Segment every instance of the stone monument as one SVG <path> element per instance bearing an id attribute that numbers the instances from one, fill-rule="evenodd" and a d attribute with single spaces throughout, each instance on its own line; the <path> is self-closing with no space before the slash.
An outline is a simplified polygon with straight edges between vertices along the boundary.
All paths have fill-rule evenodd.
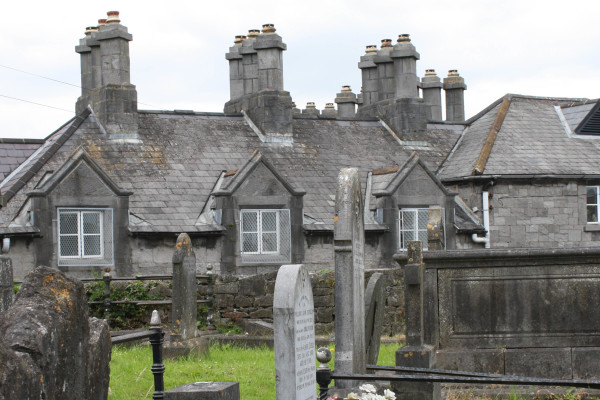
<path id="1" fill-rule="evenodd" d="M 436 363 L 435 347 L 425 343 L 424 334 L 424 294 L 425 266 L 423 262 L 422 241 L 409 241 L 407 249 L 408 261 L 404 268 L 405 294 L 406 334 L 406 346 L 396 351 L 396 365 L 405 367 L 434 368 Z M 441 398 L 440 383 L 414 382 L 397 382 L 392 385 L 398 396 L 398 400 L 437 400 Z"/>
<path id="2" fill-rule="evenodd" d="M 281 400 L 316 400 L 315 334 L 314 329 L 314 308 L 311 281 L 306 268 L 302 265 L 284 265 L 279 270 L 275 284 L 273 308 L 276 381 L 276 399 Z"/>
<path id="3" fill-rule="evenodd" d="M 201 354 L 209 350 L 205 338 L 199 337 L 197 329 L 197 291 L 196 268 L 196 259 L 189 235 L 182 232 L 178 237 L 173 256 L 172 325 L 170 338 L 164 347 L 164 354 L 166 358 L 174 358 L 194 353 Z"/>
<path id="4" fill-rule="evenodd" d="M 365 292 L 365 306 L 366 316 L 365 321 L 366 353 L 366 363 L 376 365 L 378 357 L 381 339 L 385 306 L 385 276 L 379 272 L 373 274 L 369 280 Z"/>
<path id="5" fill-rule="evenodd" d="M 7 257 L 0 257 L 0 312 L 7 310 L 10 306 L 12 304 L 14 295 L 13 288 L 13 272 L 11 259 Z"/>
<path id="6" fill-rule="evenodd" d="M 338 176 L 338 185 L 336 193 L 334 224 L 335 280 L 335 343 L 336 347 L 335 362 L 335 371 L 342 374 L 357 374 L 366 373 L 364 279 L 364 222 L 362 194 L 358 171 L 356 168 L 346 168 L 341 170 Z M 336 388 L 347 388 L 353 386 L 353 381 L 336 380 Z"/>

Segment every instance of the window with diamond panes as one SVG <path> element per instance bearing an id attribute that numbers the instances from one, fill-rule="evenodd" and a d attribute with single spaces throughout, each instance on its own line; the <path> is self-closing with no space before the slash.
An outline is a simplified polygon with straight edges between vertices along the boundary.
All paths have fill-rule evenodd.
<path id="1" fill-rule="evenodd" d="M 108 209 L 58 209 L 58 243 L 59 265 L 111 265 L 113 260 L 112 225 L 112 210 Z"/>
<path id="2" fill-rule="evenodd" d="M 599 217 L 600 199 L 600 191 L 598 186 L 588 186 L 587 189 L 586 201 L 587 215 L 587 223 L 600 223 Z"/>
<path id="3" fill-rule="evenodd" d="M 399 214 L 400 250 L 407 250 L 408 242 L 418 240 L 422 241 L 423 249 L 427 251 L 427 227 L 429 216 L 429 208 L 406 208 L 404 209 L 400 209 Z"/>
<path id="4" fill-rule="evenodd" d="M 245 209 L 240 211 L 241 227 L 241 250 L 243 262 L 282 262 L 289 261 L 291 253 L 290 226 L 290 217 L 289 210 L 283 209 L 267 209 L 263 210 L 253 209 Z"/>

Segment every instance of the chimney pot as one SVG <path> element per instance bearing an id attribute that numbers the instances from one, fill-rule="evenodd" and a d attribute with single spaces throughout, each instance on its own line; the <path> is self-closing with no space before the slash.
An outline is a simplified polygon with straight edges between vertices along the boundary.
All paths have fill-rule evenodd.
<path id="1" fill-rule="evenodd" d="M 376 54 L 377 52 L 377 45 L 367 45 L 366 48 L 366 54 Z"/>
<path id="2" fill-rule="evenodd" d="M 405 42 L 410 42 L 410 35 L 408 34 L 400 34 L 397 40 L 398 43 Z"/>
<path id="3" fill-rule="evenodd" d="M 313 102 L 307 102 L 306 107 L 308 109 L 312 109 L 316 108 L 315 103 Z"/>
<path id="4" fill-rule="evenodd" d="M 448 76 L 451 77 L 455 77 L 459 76 L 459 74 L 457 70 L 455 69 L 453 69 L 448 71 Z"/>
<path id="5" fill-rule="evenodd" d="M 384 48 L 388 47 L 392 47 L 392 40 L 390 39 L 382 39 L 381 42 L 381 47 Z"/>
<path id="6" fill-rule="evenodd" d="M 119 23 L 121 22 L 119 18 L 119 11 L 111 11 L 107 12 L 107 14 L 108 17 L 106 21 L 107 24 Z"/>
<path id="7" fill-rule="evenodd" d="M 248 32 L 247 38 L 251 40 L 256 38 L 260 33 L 260 30 L 256 29 L 250 29 Z"/>
<path id="8" fill-rule="evenodd" d="M 326 109 L 330 110 L 333 109 L 334 109 L 334 104 L 332 103 L 326 103 L 325 108 Z"/>
<path id="9" fill-rule="evenodd" d="M 425 76 L 435 76 L 436 74 L 435 69 L 426 69 L 425 72 Z"/>
<path id="10" fill-rule="evenodd" d="M 107 19 L 99 19 L 98 22 L 98 27 L 102 26 L 107 24 Z"/>
<path id="11" fill-rule="evenodd" d="M 239 46 L 246 38 L 246 36 L 242 35 L 236 35 L 234 40 L 234 44 Z"/>
<path id="12" fill-rule="evenodd" d="M 341 91 L 344 92 L 351 92 L 351 88 L 350 85 L 343 85 Z"/>
<path id="13" fill-rule="evenodd" d="M 90 36 L 92 32 L 94 32 L 98 31 L 98 27 L 96 26 L 88 26 L 87 28 L 86 26 L 85 34 L 86 36 Z"/>
<path id="14" fill-rule="evenodd" d="M 265 34 L 271 34 L 276 32 L 276 30 L 274 26 L 274 24 L 263 24 L 262 27 L 262 33 Z"/>

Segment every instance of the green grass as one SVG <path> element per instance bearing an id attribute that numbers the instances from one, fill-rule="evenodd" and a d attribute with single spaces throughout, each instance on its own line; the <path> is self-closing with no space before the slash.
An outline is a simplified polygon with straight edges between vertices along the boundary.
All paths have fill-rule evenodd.
<path id="1" fill-rule="evenodd" d="M 166 371 L 164 381 L 166 390 L 188 383 L 202 381 L 236 381 L 240 383 L 240 392 L 242 400 L 262 400 L 275 398 L 275 378 L 274 355 L 273 351 L 267 348 L 249 348 L 226 345 L 213 345 L 210 349 L 210 353 L 207 357 L 182 359 L 175 361 L 165 360 Z M 114 346 L 112 354 L 109 399 L 116 400 L 123 400 L 152 398 L 153 390 L 153 377 L 151 372 L 152 358 L 150 347 L 140 347 L 126 348 L 119 346 Z M 378 361 L 378 365 L 395 365 L 395 352 L 399 346 L 395 344 L 382 344 Z"/>

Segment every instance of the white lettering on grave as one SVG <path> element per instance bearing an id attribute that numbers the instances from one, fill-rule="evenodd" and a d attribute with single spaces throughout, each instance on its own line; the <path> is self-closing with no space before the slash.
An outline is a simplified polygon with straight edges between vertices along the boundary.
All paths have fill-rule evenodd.
<path id="1" fill-rule="evenodd" d="M 314 323 L 314 312 L 312 303 L 305 294 L 297 299 L 295 306 L 294 321 L 294 329 L 296 357 L 295 361 L 296 379 L 296 390 L 298 399 L 313 399 L 316 388 L 316 380 Z"/>

